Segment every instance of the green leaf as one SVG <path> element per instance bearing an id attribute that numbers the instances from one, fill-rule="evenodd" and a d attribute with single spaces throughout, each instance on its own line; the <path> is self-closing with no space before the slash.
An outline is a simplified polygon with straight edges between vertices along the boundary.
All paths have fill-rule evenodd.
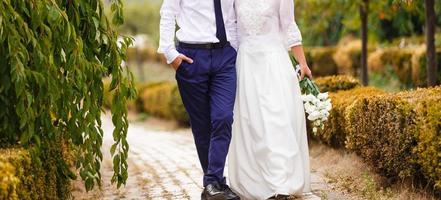
<path id="1" fill-rule="evenodd" d="M 115 149 L 116 151 L 117 144 L 113 144 L 110 149 L 110 150 L 112 157 L 115 153 Z"/>
<path id="2" fill-rule="evenodd" d="M 126 140 L 127 134 L 127 98 L 133 89 L 131 73 L 126 74 L 120 63 L 126 58 L 125 51 L 130 39 L 125 38 L 122 47 L 118 47 L 118 36 L 115 30 L 116 26 L 109 26 L 110 19 L 117 25 L 123 23 L 122 0 L 111 0 L 113 15 L 109 18 L 104 14 L 104 7 L 102 1 L 41 1 L 7 0 L 0 3 L 0 81 L 0 105 L 3 110 L 0 114 L 0 128 L 3 133 L 0 137 L 1 142 L 6 138 L 12 145 L 23 146 L 28 149 L 33 160 L 37 163 L 45 159 L 47 146 L 62 138 L 71 143 L 75 152 L 75 166 L 80 172 L 80 176 L 84 181 L 87 190 L 91 190 L 101 179 L 99 172 L 103 155 L 100 151 L 103 143 L 103 134 L 100 121 L 101 113 L 100 102 L 103 98 L 102 77 L 111 73 L 112 85 L 111 89 L 118 93 L 116 98 L 117 102 L 111 109 L 114 128 L 113 135 L 115 141 L 110 150 L 114 156 L 114 175 L 111 180 L 120 186 L 127 181 L 127 161 L 128 145 Z M 56 168 L 62 167 L 66 168 L 67 163 L 57 157 Z M 64 177 L 74 177 L 67 169 L 56 170 L 63 171 Z"/>
<path id="3" fill-rule="evenodd" d="M 48 6 L 48 20 L 53 23 L 55 23 L 59 21 L 60 17 L 61 17 L 59 12 L 56 8 L 52 6 Z"/>

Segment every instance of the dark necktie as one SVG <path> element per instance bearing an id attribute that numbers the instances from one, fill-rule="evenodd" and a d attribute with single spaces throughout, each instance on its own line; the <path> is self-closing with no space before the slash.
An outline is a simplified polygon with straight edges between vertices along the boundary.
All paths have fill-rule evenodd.
<path id="1" fill-rule="evenodd" d="M 216 22 L 216 26 L 217 30 L 216 33 L 216 37 L 221 41 L 219 42 L 224 44 L 227 43 L 227 39 L 225 27 L 222 13 L 221 0 L 214 0 L 214 6 Z"/>

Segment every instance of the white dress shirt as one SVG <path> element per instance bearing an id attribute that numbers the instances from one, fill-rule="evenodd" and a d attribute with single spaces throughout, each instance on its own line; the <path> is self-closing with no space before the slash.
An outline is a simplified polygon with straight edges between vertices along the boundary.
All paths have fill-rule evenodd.
<path id="1" fill-rule="evenodd" d="M 176 21 L 179 29 L 176 33 L 177 39 L 182 42 L 189 43 L 215 43 L 220 42 L 216 36 L 216 23 L 214 7 L 214 0 L 164 0 L 160 12 L 161 16 L 160 25 L 160 42 L 158 52 L 164 54 L 169 65 L 179 54 L 175 46 L 175 39 Z M 230 42 L 233 47 L 237 49 L 237 34 L 236 15 L 234 5 L 234 0 L 222 0 L 222 12 L 228 41 Z"/>

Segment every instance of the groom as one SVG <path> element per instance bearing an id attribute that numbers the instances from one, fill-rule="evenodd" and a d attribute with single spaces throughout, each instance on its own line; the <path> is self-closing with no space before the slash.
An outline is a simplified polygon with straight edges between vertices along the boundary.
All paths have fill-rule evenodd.
<path id="1" fill-rule="evenodd" d="M 163 53 L 168 62 L 176 71 L 176 78 L 182 99 L 189 116 L 199 158 L 204 174 L 203 180 L 204 190 L 201 195 L 202 199 L 216 200 L 233 199 L 240 199 L 226 184 L 223 174 L 231 137 L 231 128 L 233 121 L 233 111 L 236 89 L 236 50 L 232 47 L 237 47 L 236 34 L 236 19 L 233 0 L 198 0 L 164 0 L 161 10 L 159 53 Z M 179 28 L 176 35 L 178 41 L 176 46 L 174 40 L 175 36 L 176 22 Z"/>

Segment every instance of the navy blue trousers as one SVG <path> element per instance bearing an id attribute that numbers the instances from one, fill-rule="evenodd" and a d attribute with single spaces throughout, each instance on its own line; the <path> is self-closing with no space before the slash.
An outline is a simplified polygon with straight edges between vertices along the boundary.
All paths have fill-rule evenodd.
<path id="1" fill-rule="evenodd" d="M 192 130 L 199 158 L 204 174 L 203 182 L 204 186 L 216 182 L 222 184 L 226 183 L 223 176 L 225 164 L 231 138 L 231 132 L 233 120 L 233 109 L 235 100 L 236 88 L 236 69 L 235 65 L 237 53 L 232 47 L 228 46 L 217 49 L 197 49 L 183 48 L 178 46 L 177 50 L 181 53 L 193 59 L 195 61 L 191 64 L 184 61 L 179 67 L 176 72 L 176 78 L 183 103 L 189 115 Z"/>

